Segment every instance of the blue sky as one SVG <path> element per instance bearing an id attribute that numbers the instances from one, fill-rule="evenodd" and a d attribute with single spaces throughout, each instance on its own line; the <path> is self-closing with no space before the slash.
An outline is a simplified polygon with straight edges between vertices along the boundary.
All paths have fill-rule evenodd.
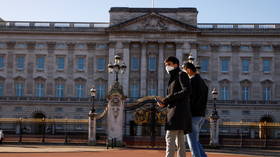
<path id="1" fill-rule="evenodd" d="M 111 7 L 152 7 L 152 0 L 0 0 L 0 17 L 8 21 L 24 20 L 25 21 L 62 21 L 85 22 L 109 22 L 109 14 L 108 12 Z M 280 23 L 280 0 L 155 0 L 155 7 L 166 7 L 170 8 L 183 7 L 195 7 L 199 10 L 198 18 L 198 22 L 203 23 L 276 23 Z"/>

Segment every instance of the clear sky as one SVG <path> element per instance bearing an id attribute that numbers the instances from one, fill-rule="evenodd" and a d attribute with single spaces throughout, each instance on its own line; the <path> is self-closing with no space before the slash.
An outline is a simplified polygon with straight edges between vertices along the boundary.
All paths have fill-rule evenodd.
<path id="1" fill-rule="evenodd" d="M 109 14 L 108 12 L 111 7 L 152 7 L 152 0 L 0 0 L 0 17 L 5 20 L 10 21 L 54 21 L 91 22 L 109 22 Z M 163 8 L 190 7 L 195 7 L 199 10 L 198 18 L 198 22 L 203 23 L 276 23 L 280 23 L 280 0 L 154 0 L 155 7 Z"/>

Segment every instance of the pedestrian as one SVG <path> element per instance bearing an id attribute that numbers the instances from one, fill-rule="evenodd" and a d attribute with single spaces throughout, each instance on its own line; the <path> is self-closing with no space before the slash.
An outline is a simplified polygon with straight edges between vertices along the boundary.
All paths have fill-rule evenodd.
<path id="1" fill-rule="evenodd" d="M 188 75 L 182 71 L 179 66 L 179 61 L 175 56 L 170 56 L 164 61 L 167 73 L 170 75 L 167 92 L 167 96 L 163 98 L 161 97 L 157 97 L 158 101 L 158 105 L 162 107 L 167 107 L 166 135 L 165 140 L 166 138 L 166 157 L 174 157 L 177 148 L 177 157 L 186 157 L 185 146 L 185 140 L 184 135 L 191 132 L 191 119 L 189 101 L 189 97 L 191 90 L 189 79 Z"/>
<path id="2" fill-rule="evenodd" d="M 192 156 L 193 157 L 207 157 L 207 156 L 202 146 L 199 141 L 199 133 L 202 126 L 205 120 L 205 114 L 207 105 L 208 95 L 208 88 L 206 84 L 202 78 L 200 77 L 194 64 L 187 62 L 185 62 L 182 67 L 183 67 L 183 71 L 185 71 L 189 76 L 192 89 L 192 92 L 190 96 L 190 103 L 192 118 L 192 132 L 186 135 L 187 140 Z"/>

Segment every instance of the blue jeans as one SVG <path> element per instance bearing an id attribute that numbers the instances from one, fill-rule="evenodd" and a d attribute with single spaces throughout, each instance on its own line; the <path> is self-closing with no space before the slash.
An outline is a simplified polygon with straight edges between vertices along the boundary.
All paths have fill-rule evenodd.
<path id="1" fill-rule="evenodd" d="M 199 133 L 202 126 L 205 120 L 205 118 L 203 117 L 192 117 L 192 132 L 186 135 L 188 144 L 191 152 L 192 153 L 192 157 L 207 157 L 206 153 L 204 151 L 202 146 L 199 141 Z"/>

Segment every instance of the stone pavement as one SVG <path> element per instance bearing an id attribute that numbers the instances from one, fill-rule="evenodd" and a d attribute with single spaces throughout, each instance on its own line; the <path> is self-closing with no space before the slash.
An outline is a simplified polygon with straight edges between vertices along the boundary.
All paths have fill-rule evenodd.
<path id="1" fill-rule="evenodd" d="M 39 157 L 37 156 L 44 157 L 92 157 L 96 156 L 101 157 L 132 157 L 130 156 L 137 157 L 164 157 L 165 152 L 161 148 L 160 150 L 150 149 L 130 149 L 126 148 L 108 149 L 104 147 L 92 146 L 76 146 L 54 145 L 1 145 L 0 150 L 0 157 Z M 264 157 L 280 157 L 280 150 L 272 150 L 256 149 L 252 149 L 224 148 L 222 149 L 206 149 L 208 157 Z M 186 151 L 187 157 L 191 157 L 191 153 L 187 152 Z"/>

